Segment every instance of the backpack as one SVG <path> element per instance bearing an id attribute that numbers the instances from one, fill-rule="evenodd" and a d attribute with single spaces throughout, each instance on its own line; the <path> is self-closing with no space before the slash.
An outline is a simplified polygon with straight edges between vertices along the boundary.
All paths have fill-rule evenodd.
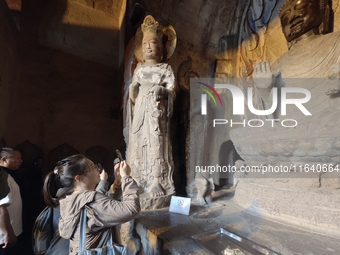
<path id="1" fill-rule="evenodd" d="M 54 232 L 53 223 L 53 215 L 54 207 L 46 207 L 39 215 L 36 220 L 33 229 L 32 240 L 32 244 L 33 250 L 36 255 L 55 255 L 53 254 L 60 255 L 69 255 L 69 240 L 64 239 L 60 237 L 58 229 Z"/>

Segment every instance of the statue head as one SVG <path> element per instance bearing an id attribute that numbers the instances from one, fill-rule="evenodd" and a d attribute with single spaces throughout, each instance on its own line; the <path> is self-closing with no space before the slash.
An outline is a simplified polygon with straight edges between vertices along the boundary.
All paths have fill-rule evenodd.
<path id="1" fill-rule="evenodd" d="M 137 31 L 135 37 L 135 54 L 136 58 L 140 61 L 150 60 L 155 60 L 158 62 L 168 59 L 173 53 L 176 46 L 177 39 L 176 34 L 174 29 L 171 25 L 163 26 L 150 15 L 145 17 L 145 18 L 141 26 Z"/>
<path id="2" fill-rule="evenodd" d="M 286 1 L 281 8 L 279 16 L 280 16 L 281 23 L 283 32 L 288 42 L 292 42 L 292 41 L 297 39 L 303 35 L 308 33 L 311 34 L 324 34 L 330 31 L 329 20 L 330 22 L 330 7 L 329 0 L 286 0 Z"/>
<path id="3" fill-rule="evenodd" d="M 163 41 L 164 35 L 161 29 L 160 30 L 159 22 L 158 22 L 150 15 L 148 15 L 144 20 L 143 24 L 141 26 L 142 31 L 143 35 L 142 44 L 142 49 L 143 61 L 148 60 L 156 60 L 157 62 L 161 62 L 163 58 L 164 54 L 163 49 L 164 49 L 162 41 Z"/>

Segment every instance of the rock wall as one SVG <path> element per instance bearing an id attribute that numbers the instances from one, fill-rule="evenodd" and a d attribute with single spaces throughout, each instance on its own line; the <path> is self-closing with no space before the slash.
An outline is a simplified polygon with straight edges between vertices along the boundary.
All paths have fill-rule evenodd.
<path id="1" fill-rule="evenodd" d="M 122 59 L 124 40 L 123 18 L 125 13 L 125 1 L 97 1 L 93 3 L 89 1 L 29 1 L 22 3 L 20 28 L 15 41 L 9 29 L 9 22 L 13 18 L 9 15 L 1 15 L 1 44 L 1 48 L 6 57 L 0 60 L 2 71 L 2 88 L 1 115 L 5 120 L 0 123 L 6 145 L 14 147 L 28 141 L 41 149 L 44 157 L 47 161 L 59 159 L 72 153 L 80 152 L 84 154 L 88 151 L 95 152 L 91 148 L 99 146 L 108 152 L 105 162 L 101 162 L 110 171 L 114 157 L 116 148 L 124 150 L 124 143 L 122 133 L 122 117 L 120 108 L 121 90 L 123 82 Z M 13 66 L 15 62 L 14 53 L 15 45 L 19 46 L 16 70 Z M 55 162 L 51 162 L 45 165 L 45 172 L 50 171 Z M 7 101 L 10 88 L 12 96 L 12 101 L 10 109 Z M 49 155 L 58 148 L 62 148 L 58 153 L 58 157 Z M 17 71 L 14 82 L 12 79 L 14 71 Z"/>

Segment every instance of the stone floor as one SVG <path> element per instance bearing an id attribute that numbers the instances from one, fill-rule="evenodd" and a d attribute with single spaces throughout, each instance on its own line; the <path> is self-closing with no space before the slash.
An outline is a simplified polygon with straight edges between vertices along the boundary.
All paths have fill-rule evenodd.
<path id="1" fill-rule="evenodd" d="M 234 189 L 227 189 L 218 191 L 214 193 L 214 202 L 208 206 L 203 206 L 191 205 L 190 214 L 189 216 L 168 212 L 168 208 L 154 211 L 143 212 L 138 216 L 137 223 L 137 231 L 140 236 L 147 237 L 142 241 L 144 249 L 144 253 L 149 255 L 156 254 L 197 255 L 210 254 L 205 250 L 193 241 L 191 236 L 204 233 L 205 231 L 216 230 L 222 227 L 236 234 L 268 248 L 282 255 L 336 255 L 340 254 L 340 239 L 321 235 L 294 227 L 267 220 L 247 213 L 247 210 L 242 209 L 235 205 L 232 198 L 234 193 Z"/>

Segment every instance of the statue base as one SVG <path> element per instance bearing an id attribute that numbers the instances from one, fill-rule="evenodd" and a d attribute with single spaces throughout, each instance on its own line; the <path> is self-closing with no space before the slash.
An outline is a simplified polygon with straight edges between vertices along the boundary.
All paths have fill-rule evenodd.
<path id="1" fill-rule="evenodd" d="M 295 128 L 286 128 L 277 123 L 272 127 L 252 128 L 247 127 L 234 129 L 229 133 L 237 151 L 248 167 L 257 167 L 258 173 L 246 173 L 244 177 L 239 179 L 235 193 L 235 203 L 257 215 L 262 215 L 276 221 L 283 222 L 328 235 L 335 235 L 339 234 L 340 178 L 340 140 L 339 136 L 340 128 L 338 121 L 340 117 L 340 112 L 338 108 L 320 104 L 320 111 L 313 113 L 312 117 L 296 118 L 299 122 Z M 325 101 L 331 104 L 339 103 L 339 98 Z"/>
<path id="2" fill-rule="evenodd" d="M 175 195 L 175 193 L 169 194 L 162 196 L 154 197 L 150 197 L 148 193 L 144 193 L 140 195 L 140 200 L 141 208 L 143 211 L 148 210 L 160 209 L 169 206 L 172 195 Z"/>

